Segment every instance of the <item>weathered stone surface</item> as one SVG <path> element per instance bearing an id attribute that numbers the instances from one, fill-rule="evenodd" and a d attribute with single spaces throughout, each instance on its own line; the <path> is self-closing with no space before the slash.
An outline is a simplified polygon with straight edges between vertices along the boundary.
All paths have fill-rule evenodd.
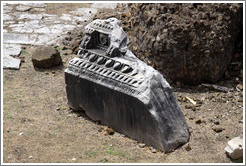
<path id="1" fill-rule="evenodd" d="M 19 20 L 23 19 L 27 19 L 34 20 L 35 19 L 40 20 L 42 18 L 42 14 L 33 14 L 25 13 L 21 13 L 19 17 L 18 18 Z"/>
<path id="2" fill-rule="evenodd" d="M 4 22 L 6 20 L 13 20 L 13 17 L 8 14 L 3 14 L 3 18 Z"/>
<path id="3" fill-rule="evenodd" d="M 20 5 L 16 7 L 16 10 L 18 11 L 25 12 L 23 11 L 28 11 L 32 8 L 30 6 Z"/>
<path id="4" fill-rule="evenodd" d="M 88 16 L 86 17 L 91 16 L 93 16 L 98 10 L 94 8 L 79 8 L 75 11 L 70 12 L 71 14 L 75 14 L 83 16 Z"/>
<path id="5" fill-rule="evenodd" d="M 50 68 L 48 67 L 59 65 L 61 62 L 61 57 L 59 52 L 54 48 L 50 46 L 40 46 L 42 47 L 38 47 L 34 52 L 33 57 L 32 55 L 32 60 L 34 67 L 41 68 Z"/>
<path id="6" fill-rule="evenodd" d="M 20 65 L 20 59 L 17 59 L 5 54 L 3 54 L 3 68 L 14 69 L 19 69 Z"/>
<path id="7" fill-rule="evenodd" d="M 105 8 L 109 9 L 113 9 L 116 8 L 117 4 L 118 3 L 94 3 L 90 6 L 93 8 L 97 8 L 100 9 L 104 8 L 105 10 Z"/>
<path id="8" fill-rule="evenodd" d="M 9 43 L 14 44 L 12 43 L 21 44 L 32 44 L 36 41 L 37 35 L 35 34 L 22 34 L 8 33 L 4 33 L 3 36 L 4 43 Z"/>
<path id="9" fill-rule="evenodd" d="M 189 138 L 189 131 L 183 114 L 172 91 L 170 86 L 160 73 L 137 58 L 127 47 L 128 39 L 125 33 L 120 26 L 118 20 L 114 18 L 104 20 L 96 20 L 86 26 L 85 35 L 80 45 L 79 57 L 71 60 L 65 72 L 66 89 L 67 93 L 68 103 L 73 109 L 79 110 L 84 109 L 90 118 L 102 122 L 115 130 L 154 147 L 167 152 L 172 151 L 180 145 L 186 143 Z"/>
<path id="10" fill-rule="evenodd" d="M 232 139 L 233 140 L 228 141 L 228 145 L 225 149 L 225 150 L 229 156 L 233 159 L 238 159 L 242 157 L 243 157 L 243 139 L 240 137 L 236 137 Z"/>
<path id="11" fill-rule="evenodd" d="M 19 69 L 20 65 L 20 59 L 18 59 L 11 57 L 12 56 L 10 55 L 15 56 L 19 55 L 21 50 L 21 46 L 19 45 L 10 45 L 4 44 L 3 47 L 3 68 L 12 69 Z"/>

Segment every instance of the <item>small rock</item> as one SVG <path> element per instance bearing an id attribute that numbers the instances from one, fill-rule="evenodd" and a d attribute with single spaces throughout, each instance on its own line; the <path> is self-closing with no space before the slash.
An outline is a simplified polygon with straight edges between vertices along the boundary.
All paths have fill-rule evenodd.
<path id="1" fill-rule="evenodd" d="M 64 55 L 70 55 L 74 52 L 72 50 L 68 49 L 69 50 L 65 50 Z"/>
<path id="2" fill-rule="evenodd" d="M 229 156 L 233 159 L 238 159 L 242 157 L 243 157 L 243 139 L 240 137 L 236 137 L 234 138 L 229 141 L 228 140 L 228 145 L 225 149 L 225 150 L 228 155 Z"/>
<path id="3" fill-rule="evenodd" d="M 191 109 L 192 111 L 196 111 L 196 106 L 192 105 L 193 106 L 189 105 L 185 105 L 185 109 Z"/>
<path id="4" fill-rule="evenodd" d="M 190 143 L 189 145 L 188 143 L 185 147 L 186 152 L 187 151 L 190 151 L 191 149 Z"/>
<path id="5" fill-rule="evenodd" d="M 59 111 L 60 109 L 60 107 L 57 107 L 56 110 Z"/>
<path id="6" fill-rule="evenodd" d="M 21 132 L 20 134 L 19 132 L 19 136 L 23 135 L 24 133 L 25 132 Z"/>
<path id="7" fill-rule="evenodd" d="M 102 132 L 103 130 L 103 128 L 101 126 L 98 130 L 98 132 Z"/>
<path id="8" fill-rule="evenodd" d="M 76 161 L 76 158 L 72 158 L 73 161 Z"/>
<path id="9" fill-rule="evenodd" d="M 239 84 L 235 87 L 241 91 L 243 90 L 243 85 L 241 84 Z"/>
<path id="10" fill-rule="evenodd" d="M 105 131 L 105 135 L 113 135 L 115 132 L 112 128 L 106 127 Z"/>
<path id="11" fill-rule="evenodd" d="M 226 130 L 221 127 L 218 127 L 216 126 L 212 128 L 214 131 L 218 133 L 224 131 L 222 130 Z"/>
<path id="12" fill-rule="evenodd" d="M 219 125 L 221 123 L 218 121 L 214 121 L 214 122 L 215 125 Z"/>
<path id="13" fill-rule="evenodd" d="M 50 46 L 42 46 L 40 47 L 39 47 L 35 50 L 33 55 L 32 58 L 32 62 L 34 66 L 34 67 L 41 68 L 48 68 L 52 66 L 59 65 L 61 62 L 61 57 L 59 52 L 54 48 Z"/>
<path id="14" fill-rule="evenodd" d="M 153 153 L 157 153 L 158 150 L 152 147 L 151 148 L 151 152 Z"/>
<path id="15" fill-rule="evenodd" d="M 29 159 L 32 159 L 33 157 L 34 156 L 29 156 Z"/>
<path id="16" fill-rule="evenodd" d="M 139 146 L 140 148 L 144 148 L 146 145 L 144 143 L 140 143 Z"/>
<path id="17" fill-rule="evenodd" d="M 203 121 L 199 118 L 198 117 L 195 121 L 196 124 L 201 124 L 202 122 Z"/>
<path id="18" fill-rule="evenodd" d="M 101 123 L 101 121 L 96 121 L 95 123 L 98 125 L 102 124 Z"/>

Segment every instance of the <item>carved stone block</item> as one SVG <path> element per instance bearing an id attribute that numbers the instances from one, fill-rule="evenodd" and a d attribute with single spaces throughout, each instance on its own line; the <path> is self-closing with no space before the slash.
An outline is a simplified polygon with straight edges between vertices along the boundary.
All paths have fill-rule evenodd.
<path id="1" fill-rule="evenodd" d="M 137 58 L 127 47 L 128 39 L 119 22 L 116 18 L 111 18 L 106 20 L 96 20 L 88 24 L 85 28 L 86 35 L 80 45 L 80 50 L 77 57 L 70 61 L 68 67 L 65 71 L 65 77 L 68 102 L 69 106 L 76 110 L 85 110 L 87 114 L 91 119 L 101 121 L 102 123 L 111 127 L 115 130 L 137 140 L 145 143 L 166 152 L 172 151 L 180 145 L 186 143 L 189 138 L 189 131 L 183 114 L 172 91 L 170 86 L 160 73 Z"/>

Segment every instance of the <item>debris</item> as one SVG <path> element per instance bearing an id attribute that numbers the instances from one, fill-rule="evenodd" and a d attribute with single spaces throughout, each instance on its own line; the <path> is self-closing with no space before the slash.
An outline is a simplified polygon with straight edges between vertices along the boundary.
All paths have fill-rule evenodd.
<path id="1" fill-rule="evenodd" d="M 192 105 L 193 106 L 189 105 L 185 105 L 185 109 L 191 109 L 192 111 L 196 111 L 196 106 Z"/>
<path id="2" fill-rule="evenodd" d="M 147 144 L 141 143 L 139 145 L 140 148 L 144 148 L 146 145 Z"/>
<path id="3" fill-rule="evenodd" d="M 193 105 L 194 105 L 198 104 L 192 99 L 187 96 L 185 98 L 189 100 Z"/>
<path id="4" fill-rule="evenodd" d="M 234 138 L 229 141 L 228 142 L 228 146 L 224 149 L 229 156 L 233 159 L 238 159 L 242 157 L 243 157 L 243 139 L 240 137 L 236 137 Z"/>
<path id="5" fill-rule="evenodd" d="M 228 88 L 224 86 L 217 85 L 211 84 L 200 84 L 203 86 L 214 89 L 220 91 L 228 93 L 229 91 L 234 90 L 232 88 Z"/>
<path id="6" fill-rule="evenodd" d="M 190 151 L 191 149 L 190 143 L 189 145 L 188 143 L 185 147 L 186 152 L 187 151 Z"/>
<path id="7" fill-rule="evenodd" d="M 233 4 L 226 6 L 222 4 L 210 4 L 206 3 L 194 5 L 192 4 L 148 4 L 144 4 L 128 4 L 129 13 L 131 13 L 130 17 L 125 16 L 121 18 L 122 23 L 125 23 L 124 28 L 128 30 L 131 41 L 128 46 L 131 48 L 136 47 L 137 49 L 133 50 L 135 54 L 146 61 L 150 60 L 163 74 L 174 81 L 178 81 L 190 84 L 195 84 L 205 80 L 212 82 L 218 81 L 231 61 L 234 46 L 228 43 L 236 37 L 237 27 L 231 26 L 237 24 L 241 25 L 239 20 L 243 20 L 240 13 L 243 7 L 237 4 Z M 215 39 L 219 37 L 228 45 L 220 44 Z M 164 53 L 163 52 L 167 52 L 168 56 L 162 56 L 159 61 L 156 57 Z M 187 47 L 185 53 L 183 53 L 183 43 L 187 43 Z M 205 22 L 206 19 L 222 20 L 221 21 L 211 22 L 212 21 Z M 243 57 L 240 53 L 244 51 L 238 51 L 240 58 L 238 61 L 242 61 Z M 214 58 L 213 56 L 216 52 L 223 56 Z M 187 58 L 186 55 L 194 55 L 194 58 Z M 203 53 L 204 56 L 199 56 L 198 50 Z M 149 50 L 149 56 L 145 54 L 146 50 Z M 183 62 L 177 65 L 181 57 Z M 187 17 L 187 9 L 191 15 Z M 202 44 L 204 41 L 208 41 L 206 45 Z M 233 17 L 238 12 L 238 17 Z M 230 22 L 225 20 L 230 18 Z M 160 26 L 156 26 L 157 21 Z M 194 64 L 190 65 L 185 66 L 185 64 Z M 215 30 L 214 26 L 219 28 Z M 201 31 L 207 32 L 201 34 Z M 183 22 L 179 22 L 181 18 Z M 160 65 L 156 65 L 157 61 Z M 219 12 L 221 11 L 228 11 L 226 12 Z M 207 64 L 203 65 L 205 61 Z M 216 10 L 212 10 L 216 7 Z"/>
<path id="8" fill-rule="evenodd" d="M 76 158 L 72 158 L 73 161 L 76 161 Z"/>
<path id="9" fill-rule="evenodd" d="M 21 132 L 20 134 L 19 132 L 19 136 L 23 135 L 24 133 L 25 132 Z"/>
<path id="10" fill-rule="evenodd" d="M 103 128 L 101 126 L 98 130 L 98 132 L 102 132 L 103 130 Z"/>
<path id="11" fill-rule="evenodd" d="M 153 153 L 157 153 L 158 150 L 152 147 L 151 148 L 151 152 Z"/>
<path id="12" fill-rule="evenodd" d="M 201 124 L 202 122 L 203 121 L 199 118 L 195 120 L 196 125 L 197 124 Z"/>
<path id="13" fill-rule="evenodd" d="M 105 131 L 105 135 L 113 135 L 115 132 L 112 128 L 106 127 Z"/>
<path id="14" fill-rule="evenodd" d="M 60 109 L 60 107 L 57 107 L 56 110 L 59 111 Z"/>
<path id="15" fill-rule="evenodd" d="M 243 85 L 241 83 L 237 85 L 236 88 L 238 91 L 242 91 L 243 89 Z"/>
<path id="16" fill-rule="evenodd" d="M 29 159 L 32 159 L 33 157 L 34 156 L 29 156 Z"/>
<path id="17" fill-rule="evenodd" d="M 218 133 L 224 131 L 222 130 L 226 130 L 224 128 L 220 127 L 214 126 L 212 129 L 216 132 Z"/>
<path id="18" fill-rule="evenodd" d="M 219 121 L 215 121 L 214 123 L 215 125 L 219 125 L 221 123 Z"/>
<path id="19" fill-rule="evenodd" d="M 64 55 L 69 55 L 73 53 L 73 51 L 69 49 L 67 49 L 66 51 L 65 49 Z"/>

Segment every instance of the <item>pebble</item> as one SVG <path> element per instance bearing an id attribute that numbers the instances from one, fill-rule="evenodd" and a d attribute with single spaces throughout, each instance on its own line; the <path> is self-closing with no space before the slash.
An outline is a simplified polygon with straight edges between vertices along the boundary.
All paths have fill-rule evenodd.
<path id="1" fill-rule="evenodd" d="M 236 88 L 238 91 L 242 91 L 243 89 L 243 85 L 242 84 L 238 84 L 236 87 Z"/>
<path id="2" fill-rule="evenodd" d="M 196 125 L 197 124 L 201 124 L 202 122 L 203 121 L 199 118 L 195 120 Z"/>
<path id="3" fill-rule="evenodd" d="M 226 130 L 224 128 L 220 127 L 214 126 L 212 129 L 216 132 L 218 133 L 224 131 L 222 130 Z"/>
<path id="4" fill-rule="evenodd" d="M 188 143 L 185 147 L 186 152 L 187 151 L 190 151 L 191 149 L 190 143 L 189 145 Z"/>
<path id="5" fill-rule="evenodd" d="M 158 151 L 158 150 L 152 147 L 151 148 L 151 152 L 153 153 L 157 153 Z"/>
<path id="6" fill-rule="evenodd" d="M 32 159 L 33 157 L 34 156 L 29 156 L 29 159 Z"/>
<path id="7" fill-rule="evenodd" d="M 146 145 L 147 144 L 141 143 L 139 145 L 140 148 L 144 148 Z"/>
<path id="8" fill-rule="evenodd" d="M 105 135 L 113 135 L 115 132 L 112 128 L 108 127 L 106 127 L 105 131 Z"/>
<path id="9" fill-rule="evenodd" d="M 73 51 L 69 49 L 67 50 L 65 50 L 64 55 L 69 55 L 73 53 Z"/>
<path id="10" fill-rule="evenodd" d="M 76 161 L 76 158 L 72 158 L 73 161 Z"/>
<path id="11" fill-rule="evenodd" d="M 214 123 L 215 125 L 219 125 L 221 123 L 219 121 L 215 121 Z"/>
<path id="12" fill-rule="evenodd" d="M 57 107 L 56 110 L 59 111 L 60 109 L 60 107 Z"/>
<path id="13" fill-rule="evenodd" d="M 21 132 L 20 134 L 19 132 L 19 136 L 23 135 L 24 133 L 25 132 Z"/>

